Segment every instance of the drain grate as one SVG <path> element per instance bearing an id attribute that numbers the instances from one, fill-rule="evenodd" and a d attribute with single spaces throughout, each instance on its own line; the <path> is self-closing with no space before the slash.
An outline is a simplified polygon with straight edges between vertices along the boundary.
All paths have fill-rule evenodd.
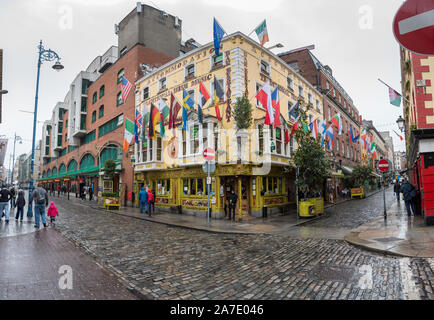
<path id="1" fill-rule="evenodd" d="M 386 238 L 379 238 L 373 239 L 380 242 L 381 242 L 388 243 L 386 242 L 400 241 L 404 240 L 404 239 L 393 237 L 388 237 Z"/>
<path id="2" fill-rule="evenodd" d="M 317 280 L 332 281 L 345 282 L 345 283 L 354 281 L 357 279 L 358 271 L 356 267 L 336 265 L 331 265 L 321 264 L 323 265 L 318 265 L 313 268 L 309 275 L 311 279 Z"/>

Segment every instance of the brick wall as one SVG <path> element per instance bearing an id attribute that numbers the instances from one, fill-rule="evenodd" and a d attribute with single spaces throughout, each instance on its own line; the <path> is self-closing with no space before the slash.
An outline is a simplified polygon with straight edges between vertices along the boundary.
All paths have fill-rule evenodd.
<path id="1" fill-rule="evenodd" d="M 122 125 L 115 130 L 98 138 L 99 127 L 121 114 L 125 117 L 133 121 L 135 117 L 135 96 L 134 87 L 131 91 L 127 99 L 123 104 L 116 106 L 117 93 L 121 91 L 121 84 L 116 82 L 119 70 L 124 69 L 124 75 L 128 81 L 134 84 L 134 82 L 143 76 L 140 67 L 141 63 L 152 65 L 161 65 L 171 60 L 172 58 L 144 46 L 140 45 L 136 45 L 103 73 L 89 88 L 88 93 L 86 128 L 86 134 L 96 130 L 96 139 L 90 143 L 80 146 L 75 150 L 58 159 L 44 166 L 43 171 L 51 170 L 55 167 L 59 168 L 63 162 L 67 168 L 70 161 L 74 159 L 80 166 L 80 160 L 87 154 L 91 154 L 98 162 L 98 153 L 97 146 L 105 146 L 111 144 L 117 145 L 122 149 L 124 133 L 124 126 Z M 133 168 L 129 154 L 123 153 L 121 178 L 122 182 L 126 184 L 128 192 L 132 190 L 133 182 Z M 64 136 L 68 131 L 64 123 L 62 147 L 68 147 L 68 143 L 64 143 Z M 99 98 L 100 88 L 105 85 L 105 93 L 103 97 Z M 99 114 L 99 108 L 104 104 L 104 114 L 100 119 Z M 95 91 L 97 94 L 97 101 L 92 104 L 92 98 Z M 92 113 L 96 111 L 96 121 L 92 124 Z M 68 112 L 64 116 L 64 121 L 68 118 Z"/>

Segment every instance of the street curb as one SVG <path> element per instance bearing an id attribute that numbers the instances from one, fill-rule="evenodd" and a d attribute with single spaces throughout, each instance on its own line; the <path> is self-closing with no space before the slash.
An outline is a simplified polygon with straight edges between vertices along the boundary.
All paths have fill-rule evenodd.
<path id="1" fill-rule="evenodd" d="M 361 249 L 372 252 L 381 254 L 386 256 L 395 257 L 404 257 L 415 258 L 419 258 L 421 257 L 406 255 L 398 253 L 393 253 L 387 250 L 382 249 L 374 248 L 354 242 L 347 240 L 345 235 L 344 240 L 344 241 L 351 245 L 360 249 Z"/>

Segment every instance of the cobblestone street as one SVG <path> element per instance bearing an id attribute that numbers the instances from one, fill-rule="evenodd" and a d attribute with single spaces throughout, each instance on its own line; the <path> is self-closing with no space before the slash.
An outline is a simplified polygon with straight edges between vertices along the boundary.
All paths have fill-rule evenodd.
<path id="1" fill-rule="evenodd" d="M 77 243 L 105 266 L 123 279 L 125 284 L 134 288 L 150 299 L 362 299 L 433 299 L 433 259 L 408 259 L 376 254 L 358 249 L 341 240 L 330 239 L 322 232 L 322 238 L 296 239 L 292 236 L 272 235 L 238 235 L 216 234 L 163 225 L 93 209 L 86 205 L 60 198 L 55 200 L 61 214 L 55 229 L 69 239 Z M 345 217 L 352 215 L 359 217 L 355 225 L 368 221 L 370 217 L 382 214 L 382 194 L 380 193 L 365 200 L 348 202 L 329 209 L 328 216 L 313 223 L 308 227 L 312 233 L 316 225 L 323 229 L 330 228 L 330 234 L 333 239 L 333 225 L 342 220 L 343 227 L 350 227 Z M 388 203 L 390 203 L 391 192 L 388 192 Z"/>

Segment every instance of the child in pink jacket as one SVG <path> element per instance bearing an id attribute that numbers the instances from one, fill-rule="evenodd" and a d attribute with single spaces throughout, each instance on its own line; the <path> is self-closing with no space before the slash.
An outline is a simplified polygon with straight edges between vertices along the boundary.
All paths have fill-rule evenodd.
<path id="1" fill-rule="evenodd" d="M 51 202 L 50 207 L 48 208 L 47 217 L 48 215 L 51 219 L 50 220 L 51 223 L 54 223 L 57 215 L 58 216 L 59 216 L 58 211 L 54 204 L 54 202 Z"/>

